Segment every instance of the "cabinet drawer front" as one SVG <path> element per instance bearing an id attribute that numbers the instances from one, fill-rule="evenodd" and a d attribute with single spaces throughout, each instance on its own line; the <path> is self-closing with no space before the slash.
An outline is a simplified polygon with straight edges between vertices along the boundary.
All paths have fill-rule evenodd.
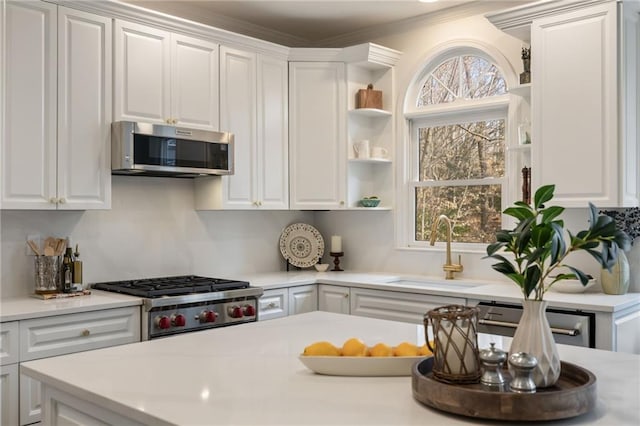
<path id="1" fill-rule="evenodd" d="M 456 304 L 465 305 L 465 299 L 445 296 L 433 296 L 429 295 L 359 289 L 352 288 L 351 293 L 351 314 L 361 316 L 384 319 L 418 324 L 422 324 L 424 316 L 429 310 L 445 305 Z"/>
<path id="2" fill-rule="evenodd" d="M 288 316 L 288 290 L 286 288 L 282 289 L 266 290 L 258 302 L 259 310 L 259 320 L 265 320 Z"/>
<path id="3" fill-rule="evenodd" d="M 140 341 L 140 310 L 136 307 L 123 308 L 49 317 L 23 321 L 20 322 L 20 360 L 24 361 L 123 344 Z"/>
<path id="4" fill-rule="evenodd" d="M 0 365 L 6 365 L 18 362 L 19 350 L 19 323 L 16 321 L 12 322 L 0 323 Z"/>

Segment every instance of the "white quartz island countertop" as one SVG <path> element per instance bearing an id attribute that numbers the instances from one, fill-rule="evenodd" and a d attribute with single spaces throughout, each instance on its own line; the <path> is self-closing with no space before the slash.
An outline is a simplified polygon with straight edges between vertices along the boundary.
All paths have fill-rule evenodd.
<path id="1" fill-rule="evenodd" d="M 405 341 L 422 343 L 424 326 L 322 312 L 313 312 L 279 319 L 180 335 L 168 338 L 22 363 L 21 372 L 60 392 L 82 400 L 93 414 L 99 412 L 98 406 L 142 424 L 163 425 L 416 425 L 505 424 L 452 415 L 423 406 L 412 397 L 411 377 L 351 377 L 318 375 L 306 368 L 298 358 L 304 347 L 315 341 L 327 340 L 340 346 L 349 337 L 360 337 L 367 345 L 382 341 L 393 345 Z M 560 359 L 590 370 L 597 378 L 597 403 L 589 413 L 560 422 L 563 424 L 640 425 L 640 356 L 613 352 L 559 345 Z M 44 398 L 44 419 L 51 409 Z M 504 347 L 509 340 L 496 342 Z M 479 347 L 489 346 L 482 339 Z"/>

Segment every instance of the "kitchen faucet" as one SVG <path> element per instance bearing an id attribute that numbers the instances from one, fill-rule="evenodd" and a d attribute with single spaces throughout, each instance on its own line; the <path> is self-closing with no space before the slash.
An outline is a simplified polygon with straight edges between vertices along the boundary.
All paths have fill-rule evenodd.
<path id="1" fill-rule="evenodd" d="M 430 244 L 432 247 L 435 243 L 437 235 L 437 229 L 440 221 L 444 221 L 447 226 L 446 255 L 446 262 L 443 266 L 443 270 L 446 272 L 445 277 L 447 279 L 454 279 L 454 272 L 463 272 L 463 266 L 461 263 L 461 257 L 459 254 L 459 263 L 457 264 L 452 263 L 451 256 L 452 225 L 451 220 L 445 215 L 440 215 L 434 221 L 431 234 Z"/>

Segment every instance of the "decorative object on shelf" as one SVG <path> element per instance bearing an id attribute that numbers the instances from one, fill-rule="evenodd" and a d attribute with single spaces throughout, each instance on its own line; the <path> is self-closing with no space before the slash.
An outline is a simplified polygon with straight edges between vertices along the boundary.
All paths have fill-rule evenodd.
<path id="1" fill-rule="evenodd" d="M 553 198 L 555 185 L 541 186 L 535 193 L 533 206 L 523 202 L 516 202 L 514 206 L 508 208 L 502 213 L 516 218 L 518 222 L 513 230 L 502 229 L 496 233 L 496 242 L 487 246 L 487 256 L 499 261 L 491 267 L 516 283 L 521 289 L 524 297 L 523 314 L 514 335 L 510 349 L 510 353 L 525 352 L 536 357 L 538 364 L 534 373 L 534 380 L 538 388 L 552 386 L 557 380 L 560 373 L 560 362 L 548 321 L 545 314 L 546 304 L 543 300 L 543 295 L 556 282 L 569 279 L 579 279 L 582 285 L 587 285 L 590 277 L 580 270 L 564 263 L 568 255 L 574 252 L 584 250 L 594 257 L 604 268 L 611 269 L 616 263 L 620 249 L 627 249 L 631 243 L 629 236 L 623 231 L 618 229 L 613 219 L 605 215 L 598 215 L 596 207 L 589 202 L 590 219 L 589 228 L 574 234 L 568 232 L 570 240 L 568 246 L 564 236 L 564 221 L 558 218 L 565 209 L 558 206 L 544 206 Z M 553 276 L 549 275 L 559 267 L 569 271 Z M 513 254 L 513 260 L 507 259 L 501 251 Z"/>
<path id="2" fill-rule="evenodd" d="M 371 150 L 371 154 L 372 158 L 379 159 L 387 159 L 388 157 L 388 151 L 386 148 L 380 147 L 372 147 Z"/>
<path id="3" fill-rule="evenodd" d="M 531 204 L 531 167 L 526 167 L 526 166 L 522 168 L 522 177 L 523 181 L 522 186 L 522 201 L 527 204 Z"/>
<path id="4" fill-rule="evenodd" d="M 353 146 L 356 158 L 361 159 L 366 159 L 370 158 L 370 144 L 369 140 L 362 140 L 362 141 L 354 143 Z"/>
<path id="5" fill-rule="evenodd" d="M 479 353 L 479 358 L 481 363 L 482 375 L 480 381 L 483 384 L 490 387 L 495 387 L 499 390 L 504 390 L 504 385 L 506 384 L 506 380 L 503 374 L 503 366 L 507 359 L 507 352 L 495 347 L 495 343 L 490 343 L 490 348 L 481 350 Z"/>
<path id="6" fill-rule="evenodd" d="M 433 375 L 436 379 L 448 383 L 475 383 L 480 379 L 481 375 L 477 339 L 477 325 L 478 309 L 474 307 L 468 307 L 460 305 L 448 305 L 428 311 L 424 318 L 426 344 L 434 355 Z M 429 325 L 432 329 L 435 348 L 431 346 L 427 332 Z"/>
<path id="7" fill-rule="evenodd" d="M 510 355 L 509 360 L 509 370 L 512 375 L 512 379 L 510 383 L 510 390 L 517 393 L 536 393 L 536 385 L 533 378 L 534 370 L 538 363 L 537 359 L 535 357 L 524 352 L 517 352 Z"/>
<path id="8" fill-rule="evenodd" d="M 280 236 L 279 245 L 281 253 L 288 263 L 299 268 L 309 268 L 316 264 L 323 257 L 325 246 L 323 237 L 317 229 L 310 225 L 302 223 L 296 223 L 286 227 Z"/>
<path id="9" fill-rule="evenodd" d="M 369 197 L 365 197 L 359 201 L 361 206 L 364 207 L 370 208 L 377 207 L 380 203 L 380 199 L 376 196 L 373 196 Z"/>
<path id="10" fill-rule="evenodd" d="M 382 91 L 376 90 L 373 89 L 373 84 L 368 84 L 366 89 L 362 89 L 358 90 L 357 94 L 356 103 L 356 109 L 365 108 L 382 109 Z"/>
<path id="11" fill-rule="evenodd" d="M 630 265 L 627 257 L 624 251 L 620 251 L 616 264 L 612 267 L 610 271 L 604 268 L 601 271 L 601 284 L 604 293 L 614 295 L 627 294 L 630 282 Z M 640 208 L 636 207 L 632 208 L 626 208 L 618 210 L 604 210 L 600 212 L 614 219 L 617 227 L 625 231 L 631 237 L 631 244 L 640 234 Z"/>
<path id="12" fill-rule="evenodd" d="M 531 144 L 531 126 L 529 122 L 525 121 L 518 126 L 518 141 L 519 145 L 527 145 Z"/>
<path id="13" fill-rule="evenodd" d="M 344 252 L 332 252 L 334 251 L 330 252 L 330 256 L 334 257 L 334 268 L 330 271 L 342 271 L 344 270 L 340 268 L 340 257 L 344 256 Z"/>
<path id="14" fill-rule="evenodd" d="M 524 72 L 520 74 L 520 84 L 526 84 L 531 82 L 530 64 L 531 56 L 531 48 L 522 48 L 521 58 L 523 61 Z"/>

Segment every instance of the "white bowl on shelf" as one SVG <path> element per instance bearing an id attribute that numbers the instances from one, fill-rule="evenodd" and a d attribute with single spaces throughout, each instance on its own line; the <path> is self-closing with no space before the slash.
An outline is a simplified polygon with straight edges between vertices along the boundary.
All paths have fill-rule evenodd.
<path id="1" fill-rule="evenodd" d="M 319 272 L 323 272 L 327 271 L 330 265 L 328 264 L 315 264 L 314 266 L 317 271 Z"/>
<path id="2" fill-rule="evenodd" d="M 586 285 L 583 286 L 579 279 L 572 279 L 562 280 L 555 283 L 551 286 L 550 291 L 561 293 L 583 293 L 587 290 L 595 285 L 597 281 L 595 278 L 591 278 Z"/>

